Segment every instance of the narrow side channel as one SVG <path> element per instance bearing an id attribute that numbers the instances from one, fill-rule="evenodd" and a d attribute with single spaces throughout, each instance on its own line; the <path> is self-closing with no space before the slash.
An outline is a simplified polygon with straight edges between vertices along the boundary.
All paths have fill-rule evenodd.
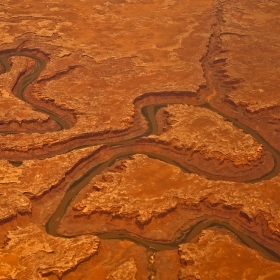
<path id="1" fill-rule="evenodd" d="M 10 71 L 10 66 L 8 62 L 9 58 L 13 57 L 14 56 L 21 56 L 28 57 L 32 59 L 36 62 L 37 66 L 36 67 L 31 73 L 24 77 L 20 83 L 18 85 L 17 90 L 16 97 L 25 102 L 31 105 L 34 109 L 47 115 L 59 125 L 60 129 L 60 130 L 65 129 L 69 129 L 70 125 L 64 120 L 57 115 L 54 114 L 50 111 L 41 108 L 37 106 L 26 101 L 24 96 L 24 92 L 28 85 L 32 84 L 39 76 L 46 66 L 46 64 L 45 60 L 34 55 L 17 52 L 6 54 L 0 56 L 0 60 L 2 67 L 5 70 L 1 74 L 5 73 L 9 71 Z"/>

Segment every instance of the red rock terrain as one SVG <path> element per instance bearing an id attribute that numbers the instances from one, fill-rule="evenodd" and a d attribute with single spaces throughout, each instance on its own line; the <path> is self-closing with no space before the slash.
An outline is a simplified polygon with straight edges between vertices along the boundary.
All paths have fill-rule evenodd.
<path id="1" fill-rule="evenodd" d="M 155 266 L 158 270 L 156 279 L 207 279 L 276 279 L 280 276 L 279 264 L 269 262 L 261 256 L 255 254 L 248 248 L 244 248 L 236 238 L 227 232 L 219 229 L 209 230 L 202 231 L 200 236 L 193 242 L 180 245 L 178 251 L 162 251 L 156 254 L 155 259 Z"/>
<path id="2" fill-rule="evenodd" d="M 279 193 L 280 151 L 280 97 L 279 92 L 280 2 L 271 0 L 201 0 L 197 1 L 161 0 L 136 0 L 22 1 L 3 0 L 0 4 L 0 25 L 2 32 L 0 43 L 0 239 L 0 279 L 69 279 L 127 280 L 142 279 L 242 279 L 275 280 L 280 278 L 280 197 Z"/>
<path id="3" fill-rule="evenodd" d="M 279 176 L 264 183 L 247 184 L 208 180 L 197 175 L 183 173 L 178 167 L 174 167 L 155 159 L 151 159 L 144 155 L 135 155 L 129 160 L 122 160 L 101 174 L 96 176 L 76 197 L 58 228 L 58 232 L 63 235 L 77 235 L 92 232 L 116 231 L 120 230 L 127 231 L 150 240 L 167 242 L 172 241 L 179 231 L 200 220 L 208 219 L 225 221 L 251 236 L 280 254 L 279 217 L 279 197 L 277 196 Z"/>

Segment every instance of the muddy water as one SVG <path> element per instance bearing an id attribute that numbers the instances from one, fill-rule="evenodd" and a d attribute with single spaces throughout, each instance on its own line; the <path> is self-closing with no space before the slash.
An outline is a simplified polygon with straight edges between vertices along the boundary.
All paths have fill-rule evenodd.
<path id="1" fill-rule="evenodd" d="M 136 154 L 136 153 L 132 152 L 122 152 L 124 153 L 119 153 L 115 155 L 107 161 L 106 161 L 95 166 L 79 179 L 72 184 L 67 191 L 60 204 L 54 213 L 49 220 L 46 225 L 47 232 L 54 236 L 58 236 L 57 232 L 57 228 L 66 211 L 68 206 L 72 202 L 75 197 L 95 176 L 99 174 L 108 167 L 110 166 L 116 161 L 120 159 L 124 159 Z M 137 154 L 144 154 L 150 157 L 155 158 L 170 164 L 179 165 L 173 161 L 166 157 L 152 153 L 142 152 L 144 153 L 138 152 Z"/>
<path id="2" fill-rule="evenodd" d="M 187 230 L 177 233 L 180 236 L 172 242 L 168 243 L 151 242 L 140 237 L 134 236 L 126 232 L 112 232 L 95 234 L 102 239 L 127 239 L 146 247 L 150 250 L 156 251 L 165 250 L 172 250 L 178 248 L 178 245 L 191 241 L 196 236 L 203 230 L 210 227 L 223 227 L 235 234 L 246 245 L 258 251 L 264 256 L 271 260 L 280 262 L 280 256 L 274 252 L 258 243 L 248 236 L 237 230 L 229 224 L 213 220 L 206 220 L 196 224 Z M 117 154 L 110 159 L 93 167 L 84 175 L 70 186 L 59 206 L 46 224 L 46 231 L 53 236 L 58 236 L 57 232 L 57 228 L 69 205 L 80 191 L 83 188 L 88 184 L 93 177 L 100 173 L 117 160 L 121 158 L 126 158 L 134 154 L 136 154 L 128 151 L 128 152 Z M 207 105 L 201 105 L 223 116 L 245 132 L 250 134 L 274 156 L 275 166 L 269 173 L 251 182 L 266 180 L 276 176 L 280 171 L 280 153 L 276 150 L 256 132 L 247 126 L 235 119 L 225 115 Z M 36 60 L 37 66 L 33 72 L 24 77 L 18 86 L 17 97 L 24 101 L 24 91 L 29 84 L 36 80 L 45 66 L 45 61 L 37 56 L 23 53 L 8 53 L 0 56 L 0 62 L 4 72 L 9 71 L 9 67 L 8 59 L 13 56 L 25 56 Z M 157 124 L 155 116 L 158 109 L 164 105 L 153 104 L 142 108 L 142 113 L 148 121 L 149 129 L 142 135 L 125 141 L 110 143 L 110 145 L 120 145 L 124 146 L 132 143 L 144 136 L 156 134 L 157 130 Z M 49 115 L 51 119 L 57 122 L 62 129 L 68 129 L 69 125 L 67 122 L 50 112 L 30 104 L 37 110 Z M 150 157 L 155 158 L 180 167 L 185 171 L 182 167 L 172 160 L 161 155 L 150 153 L 144 153 Z M 20 166 L 21 162 L 14 161 L 10 163 L 16 166 Z"/>
<path id="3" fill-rule="evenodd" d="M 126 232 L 112 232 L 96 234 L 100 239 L 122 239 L 129 240 L 146 247 L 155 251 L 169 250 L 173 250 L 178 249 L 179 244 L 189 243 L 204 230 L 213 227 L 217 227 L 225 229 L 235 234 L 242 243 L 253 249 L 258 251 L 260 254 L 266 258 L 276 262 L 280 262 L 280 256 L 271 250 L 262 245 L 243 233 L 227 223 L 216 220 L 204 220 L 197 223 L 188 229 L 184 231 L 180 232 L 180 236 L 173 241 L 166 243 L 149 241 L 139 237 L 130 234 Z"/>
<path id="4" fill-rule="evenodd" d="M 101 239 L 123 239 L 132 241 L 155 251 L 168 250 L 174 250 L 181 244 L 189 242 L 195 237 L 200 234 L 202 230 L 211 227 L 221 227 L 226 229 L 235 234 L 241 242 L 253 249 L 258 251 L 262 255 L 270 260 L 280 262 L 280 256 L 276 253 L 255 241 L 250 237 L 239 231 L 229 224 L 227 223 L 216 220 L 207 220 L 198 223 L 187 230 L 176 233 L 180 236 L 170 243 L 152 242 L 140 237 L 135 236 L 127 232 L 120 231 L 101 233 L 94 233 Z M 110 159 L 92 168 L 83 176 L 71 185 L 66 193 L 57 209 L 46 224 L 46 232 L 54 236 L 68 237 L 57 234 L 57 229 L 68 207 L 75 197 L 90 181 L 94 177 L 113 164 L 116 160 L 127 158 L 135 154 L 131 152 L 123 152 L 115 155 Z M 179 165 L 166 157 L 151 153 L 141 153 L 150 157 L 155 158 L 174 165 Z"/>
<path id="5" fill-rule="evenodd" d="M 213 108 L 208 104 L 203 104 L 205 105 L 200 106 L 206 108 L 224 117 L 226 120 L 231 122 L 245 133 L 250 134 L 259 144 L 263 145 L 264 149 L 271 153 L 274 158 L 274 168 L 266 174 L 256 179 L 248 181 L 245 182 L 249 183 L 253 183 L 258 182 L 265 180 L 268 180 L 274 177 L 280 173 L 280 152 L 278 151 L 273 147 L 260 135 L 257 132 L 246 125 L 242 123 L 236 119 L 225 114 Z"/>
<path id="6" fill-rule="evenodd" d="M 29 85 L 37 79 L 42 71 L 43 71 L 46 65 L 46 64 L 45 60 L 34 55 L 22 53 L 15 52 L 13 53 L 5 54 L 0 56 L 0 59 L 2 67 L 4 71 L 4 73 L 9 71 L 10 70 L 10 66 L 8 61 L 10 57 L 17 56 L 22 56 L 31 58 L 35 61 L 37 65 L 35 69 L 29 74 L 23 78 L 21 82 L 18 84 L 16 96 L 18 98 L 25 102 L 27 102 L 24 97 L 24 91 L 27 87 Z M 35 110 L 46 114 L 59 125 L 60 129 L 69 129 L 70 125 L 64 120 L 50 111 L 48 111 L 33 104 L 30 104 Z"/>

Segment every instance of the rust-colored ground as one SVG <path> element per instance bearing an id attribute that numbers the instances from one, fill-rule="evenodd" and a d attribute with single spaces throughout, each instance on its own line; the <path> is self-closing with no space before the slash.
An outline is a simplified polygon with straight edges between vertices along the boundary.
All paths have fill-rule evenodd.
<path id="1" fill-rule="evenodd" d="M 2 0 L 0 4 L 0 62 L 0 129 L 0 279 L 64 279 L 130 280 L 151 279 L 211 280 L 240 279 L 280 280 L 280 226 L 280 140 L 280 2 L 271 0 L 183 0 L 90 0 L 22 1 Z M 273 258 L 259 251 L 255 245 L 246 246 L 230 229 L 215 227 L 205 229 L 187 242 L 175 243 L 176 236 L 202 220 L 215 220 L 229 225 L 275 253 Z M 69 201 L 67 209 L 59 213 L 54 235 L 50 218 L 67 195 L 71 195 L 77 180 L 81 182 L 93 167 L 105 162 L 120 153 L 124 155 L 94 177 Z M 36 61 L 27 55 L 41 58 L 47 63 L 40 76 L 24 90 L 24 101 L 16 97 L 17 91 L 26 77 L 36 69 Z M 154 119 L 159 127 L 155 133 L 148 133 L 149 125 L 141 110 L 149 105 L 165 105 L 156 109 Z M 69 127 L 63 130 L 51 117 L 38 109 L 51 112 L 66 122 Z M 145 242 L 161 243 L 165 249 L 149 248 Z M 94 235 L 106 232 L 112 233 L 115 239 L 101 238 Z M 14 53 L 8 60 L 10 71 L 5 72 L 4 56 Z M 132 239 L 117 238 L 116 232 L 130 234 Z"/>

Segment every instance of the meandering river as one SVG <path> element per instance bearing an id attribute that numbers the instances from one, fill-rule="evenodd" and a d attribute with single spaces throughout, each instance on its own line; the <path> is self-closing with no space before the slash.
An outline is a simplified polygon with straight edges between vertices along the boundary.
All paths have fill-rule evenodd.
<path id="1" fill-rule="evenodd" d="M 236 235 L 246 245 L 258 251 L 264 256 L 270 260 L 280 262 L 280 256 L 270 249 L 265 247 L 227 223 L 215 220 L 204 220 L 177 234 L 178 238 L 169 243 L 153 242 L 140 237 L 137 237 L 127 232 L 111 232 L 96 234 L 100 239 L 126 239 L 156 251 L 165 250 L 171 250 L 175 249 L 181 244 L 189 242 L 203 230 L 210 227 L 221 227 L 225 228 Z M 60 204 L 49 220 L 46 224 L 46 232 L 54 236 L 58 236 L 57 232 L 57 228 L 66 211 L 68 206 L 75 197 L 90 181 L 93 177 L 99 174 L 117 160 L 121 158 L 128 157 L 136 153 L 129 151 L 117 154 L 108 160 L 90 168 L 81 178 L 71 184 L 69 188 L 66 192 Z M 245 133 L 249 133 L 257 142 L 263 145 L 265 149 L 273 155 L 275 164 L 271 171 L 257 179 L 249 181 L 247 183 L 253 183 L 258 181 L 267 180 L 279 174 L 280 170 L 280 153 L 274 148 L 261 136 L 258 133 L 236 119 L 226 115 L 213 108 L 208 104 L 200 105 L 221 115 L 236 126 L 242 129 Z M 17 86 L 17 90 L 16 97 L 26 102 L 24 95 L 25 89 L 38 78 L 40 74 L 46 66 L 45 60 L 35 55 L 18 52 L 12 52 L 0 55 L 0 62 L 4 73 L 10 71 L 10 66 L 8 62 L 9 58 L 16 56 L 24 56 L 33 59 L 37 65 L 35 69 L 21 80 Z M 148 123 L 148 130 L 143 134 L 128 140 L 105 144 L 115 146 L 125 146 L 133 143 L 144 136 L 148 136 L 157 133 L 156 113 L 159 108 L 169 104 L 152 104 L 142 108 L 142 114 L 146 119 Z M 65 120 L 49 111 L 35 105 L 29 103 L 34 109 L 46 114 L 59 125 L 60 129 L 69 129 L 70 125 Z M 142 153 L 149 156 L 180 167 L 185 172 L 189 171 L 171 159 L 155 153 L 148 153 L 143 151 Z M 21 161 L 10 161 L 15 166 L 20 166 Z M 99 143 L 101 145 L 106 143 Z"/>

